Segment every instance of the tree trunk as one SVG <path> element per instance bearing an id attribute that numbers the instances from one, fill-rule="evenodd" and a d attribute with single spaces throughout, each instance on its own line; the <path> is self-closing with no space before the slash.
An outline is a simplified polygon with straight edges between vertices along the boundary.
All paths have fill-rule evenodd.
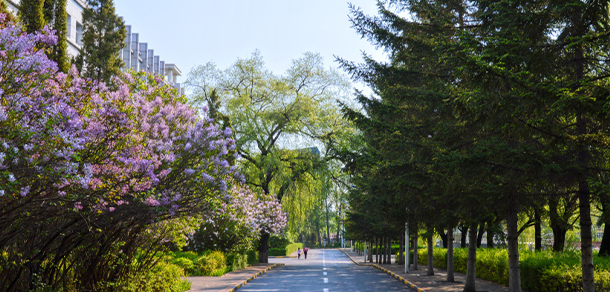
<path id="1" fill-rule="evenodd" d="M 381 239 L 381 263 L 385 265 L 386 264 L 385 251 L 385 236 L 382 236 Z"/>
<path id="2" fill-rule="evenodd" d="M 518 217 L 517 206 L 512 206 L 507 216 L 507 229 L 508 253 L 509 275 L 509 292 L 521 292 L 521 284 L 520 273 L 519 260 L 518 237 Z"/>
<path id="3" fill-rule="evenodd" d="M 428 244 L 427 251 L 427 269 L 428 267 L 427 274 L 428 276 L 434 275 L 433 264 L 433 230 L 431 227 L 428 232 L 429 233 L 427 237 L 427 246 Z"/>
<path id="4" fill-rule="evenodd" d="M 340 215 L 341 217 L 342 204 L 339 204 L 339 208 L 336 219 L 337 221 L 337 227 L 336 238 L 337 242 L 341 243 L 341 237 L 342 237 L 340 233 L 341 228 L 341 224 Z"/>
<path id="5" fill-rule="evenodd" d="M 592 227 L 590 201 L 590 192 L 587 180 L 579 182 L 580 219 L 581 231 L 581 243 L 582 265 L 582 272 L 583 292 L 595 292 L 593 259 L 592 252 Z"/>
<path id="6" fill-rule="evenodd" d="M 450 225 L 447 231 L 447 236 L 449 244 L 447 248 L 447 281 L 449 282 L 453 282 L 455 281 L 454 276 L 454 267 L 453 246 L 453 226 Z"/>
<path id="7" fill-rule="evenodd" d="M 368 262 L 373 262 L 373 241 L 369 241 L 369 245 L 370 245 L 368 249 L 369 253 L 368 251 Z"/>
<path id="8" fill-rule="evenodd" d="M 400 265 L 404 264 L 404 239 L 401 237 L 399 237 L 399 257 L 396 262 Z"/>
<path id="9" fill-rule="evenodd" d="M 558 252 L 563 251 L 565 246 L 566 234 L 570 227 L 569 222 L 568 224 L 564 218 L 561 213 L 560 215 L 559 198 L 550 197 L 548 201 L 549 211 L 549 216 L 550 226 L 553 232 L 553 251 Z M 564 213 L 567 212 L 565 209 L 564 207 Z"/>
<path id="10" fill-rule="evenodd" d="M 388 260 L 388 264 L 390 264 L 392 263 L 391 260 L 392 253 L 391 250 L 392 241 L 390 236 L 388 236 L 387 239 L 387 248 Z"/>
<path id="11" fill-rule="evenodd" d="M 317 238 L 318 244 L 322 245 L 320 244 L 323 242 L 321 242 L 320 225 L 318 221 L 320 220 L 317 220 L 316 221 L 316 225 L 315 223 Z M 319 219 L 319 217 L 317 218 Z"/>
<path id="12" fill-rule="evenodd" d="M 466 224 L 462 225 L 460 225 L 462 226 L 457 228 L 461 231 L 461 243 L 460 247 L 463 248 L 467 247 L 466 244 L 467 235 L 468 229 L 468 225 L 464 225 Z"/>
<path id="13" fill-rule="evenodd" d="M 448 246 L 448 236 L 446 232 L 442 229 L 440 227 L 437 231 L 441 237 L 442 243 L 443 248 L 447 248 Z"/>
<path id="14" fill-rule="evenodd" d="M 413 269 L 411 270 L 418 270 L 418 235 L 417 228 L 416 228 L 414 229 L 413 230 L 413 238 L 414 236 L 413 243 L 413 248 L 414 252 L 413 257 Z"/>
<path id="15" fill-rule="evenodd" d="M 599 197 L 602 207 L 601 221 L 604 225 L 603 229 L 604 231 L 602 238 L 599 252 L 597 256 L 605 257 L 610 255 L 610 229 L 606 228 L 610 225 L 610 197 L 604 194 L 599 194 Z"/>
<path id="16" fill-rule="evenodd" d="M 380 263 L 379 250 L 379 240 L 380 242 L 379 238 L 376 238 L 375 241 L 375 261 L 378 265 Z"/>
<path id="17" fill-rule="evenodd" d="M 477 236 L 477 248 L 480 248 L 482 245 L 482 241 L 483 235 L 485 231 L 485 223 L 484 221 L 479 224 L 479 228 Z"/>
<path id="18" fill-rule="evenodd" d="M 605 257 L 610 255 L 610 229 L 609 231 L 607 227 L 608 227 L 609 223 L 605 223 L 604 226 L 604 231 L 602 239 L 598 256 Z"/>
<path id="19" fill-rule="evenodd" d="M 541 231 L 542 233 L 541 226 L 541 217 L 540 212 L 537 208 L 535 211 L 534 217 L 535 223 L 535 250 L 537 251 L 541 251 L 542 249 L 542 236 Z"/>
<path id="20" fill-rule="evenodd" d="M 470 224 L 469 235 L 469 239 L 467 265 L 466 283 L 463 292 L 476 292 L 475 280 L 476 278 L 476 249 L 477 231 L 478 223 L 474 222 Z"/>
<path id="21" fill-rule="evenodd" d="M 329 224 L 330 218 L 330 212 L 328 204 L 326 204 L 326 240 L 325 242 L 327 243 L 323 246 L 325 247 L 329 246 L 331 244 L 330 239 L 330 228 Z"/>
<path id="22" fill-rule="evenodd" d="M 487 247 L 488 248 L 494 248 L 494 228 L 495 228 L 494 224 L 494 220 L 491 220 L 487 222 L 486 227 Z"/>
<path id="23" fill-rule="evenodd" d="M 262 232 L 262 235 L 260 241 L 259 250 L 259 263 L 268 263 L 268 240 L 270 236 L 270 234 L 266 232 Z"/>
<path id="24" fill-rule="evenodd" d="M 568 230 L 560 227 L 561 226 L 552 226 L 554 243 L 553 241 L 553 251 L 558 252 L 560 252 L 564 250 L 566 238 L 566 234 Z"/>

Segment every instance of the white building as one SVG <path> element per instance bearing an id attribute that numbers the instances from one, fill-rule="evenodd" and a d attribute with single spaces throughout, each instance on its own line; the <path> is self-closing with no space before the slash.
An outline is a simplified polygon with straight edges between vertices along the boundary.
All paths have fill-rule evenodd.
<path id="1" fill-rule="evenodd" d="M 68 45 L 67 50 L 68 55 L 75 57 L 79 52 L 81 48 L 82 40 L 83 23 L 82 18 L 83 10 L 86 4 L 83 0 L 67 0 L 67 4 L 66 8 L 67 14 L 67 40 Z M 13 11 L 16 16 L 18 8 L 20 4 L 20 0 L 7 0 L 8 8 Z"/>
<path id="2" fill-rule="evenodd" d="M 165 64 L 158 55 L 154 55 L 154 50 L 148 48 L 148 44 L 139 41 L 139 33 L 132 33 L 130 25 L 126 25 L 127 35 L 125 41 L 126 45 L 121 52 L 121 58 L 127 68 L 137 71 L 145 71 L 160 76 L 164 76 L 165 81 L 178 89 L 179 94 L 183 94 L 183 89 L 177 81 L 177 76 L 181 76 L 181 70 L 174 64 Z M 68 55 L 75 58 L 81 50 L 83 29 L 83 22 L 82 18 L 83 10 L 87 5 L 84 0 L 67 0 L 66 13 L 67 11 L 67 41 L 68 45 L 67 50 Z M 16 14 L 21 0 L 7 0 L 8 8 Z"/>

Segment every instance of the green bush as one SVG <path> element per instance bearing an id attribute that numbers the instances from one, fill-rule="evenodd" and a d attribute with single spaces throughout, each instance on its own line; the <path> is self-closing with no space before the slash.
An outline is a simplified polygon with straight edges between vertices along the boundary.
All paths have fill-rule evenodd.
<path id="1" fill-rule="evenodd" d="M 139 291 L 146 292 L 181 292 L 190 290 L 192 284 L 183 278 L 185 275 L 183 270 L 178 266 L 161 260 L 153 269 L 136 274 L 132 276 L 127 280 L 119 284 L 117 290 L 123 292 Z"/>
<path id="2" fill-rule="evenodd" d="M 200 257 L 197 261 L 196 264 L 201 272 L 203 276 L 219 276 L 227 272 L 227 268 L 226 259 L 224 253 L 217 251 L 212 251 L 208 255 Z"/>
<path id="3" fill-rule="evenodd" d="M 227 260 L 227 266 L 229 267 L 230 271 L 234 271 L 239 270 L 245 268 L 248 264 L 248 257 L 246 254 L 234 253 L 230 253 L 226 256 Z"/>
<path id="4" fill-rule="evenodd" d="M 284 248 L 290 244 L 291 242 L 288 238 L 279 236 L 277 235 L 271 235 L 268 242 L 268 247 L 271 248 Z"/>
<path id="5" fill-rule="evenodd" d="M 269 248 L 268 251 L 268 256 L 285 256 L 286 254 L 286 249 L 284 248 Z"/>
<path id="6" fill-rule="evenodd" d="M 542 252 L 520 251 L 520 268 L 522 287 L 525 291 L 560 292 L 582 291 L 582 283 L 581 254 L 577 251 L 569 251 L 558 253 L 547 251 Z M 477 277 L 508 286 L 509 271 L 508 266 L 508 253 L 506 249 L 477 249 Z M 596 291 L 610 291 L 610 258 L 604 258 L 594 257 Z M 468 252 L 468 248 L 454 248 L 454 271 L 466 274 Z M 435 248 L 433 252 L 434 266 L 438 268 L 446 269 L 447 249 L 441 248 Z M 418 254 L 418 264 L 427 265 L 427 249 L 419 249 Z"/>
<path id="7" fill-rule="evenodd" d="M 178 258 L 172 258 L 171 263 L 183 269 L 186 274 L 189 275 L 197 274 L 197 272 L 195 269 L 195 265 L 192 260 L 191 260 L 187 258 L 182 257 Z"/>
<path id="8" fill-rule="evenodd" d="M 300 248 L 303 249 L 303 243 L 293 243 L 288 245 L 287 245 L 285 249 L 285 255 L 290 255 L 296 251 Z"/>
<path id="9" fill-rule="evenodd" d="M 259 263 L 258 251 L 254 250 L 247 252 L 247 261 L 248 265 L 254 265 L 258 263 Z"/>

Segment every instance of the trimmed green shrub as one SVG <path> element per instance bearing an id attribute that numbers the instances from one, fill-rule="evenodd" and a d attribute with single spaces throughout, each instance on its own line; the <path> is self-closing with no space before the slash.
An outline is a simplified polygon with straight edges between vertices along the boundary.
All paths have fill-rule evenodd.
<path id="1" fill-rule="evenodd" d="M 132 276 L 127 280 L 119 284 L 117 291 L 126 292 L 136 291 L 149 292 L 181 292 L 190 290 L 191 284 L 188 280 L 184 279 L 185 275 L 183 270 L 178 266 L 161 260 L 153 269 L 136 274 Z"/>
<path id="2" fill-rule="evenodd" d="M 219 251 L 212 251 L 208 255 L 200 257 L 197 261 L 196 264 L 204 276 L 218 276 L 226 273 L 227 269 L 226 259 L 224 254 Z"/>
<path id="3" fill-rule="evenodd" d="M 239 270 L 245 268 L 248 264 L 248 259 L 246 254 L 232 253 L 230 253 L 226 256 L 227 260 L 227 267 L 228 265 L 230 271 L 234 271 Z"/>
<path id="4" fill-rule="evenodd" d="M 268 241 L 268 247 L 271 248 L 284 248 L 290 244 L 291 242 L 288 238 L 279 236 L 277 235 L 271 235 Z"/>
<path id="5" fill-rule="evenodd" d="M 190 275 L 196 274 L 197 272 L 195 269 L 195 265 L 192 260 L 191 260 L 187 258 L 181 257 L 179 258 L 173 258 L 171 261 L 172 264 L 176 265 L 184 270 L 185 274 Z"/>
<path id="6" fill-rule="evenodd" d="M 247 252 L 247 261 L 248 265 L 254 265 L 258 263 L 259 262 L 258 251 L 254 250 Z"/>
<path id="7" fill-rule="evenodd" d="M 286 249 L 284 248 L 269 248 L 268 251 L 268 256 L 285 256 L 286 254 Z"/>
<path id="8" fill-rule="evenodd" d="M 288 245 L 287 245 L 285 249 L 285 255 L 289 255 L 293 253 L 298 250 L 298 248 L 304 249 L 303 248 L 303 243 L 293 243 Z"/>
<path id="9" fill-rule="evenodd" d="M 555 292 L 563 292 L 582 291 L 582 274 L 580 253 L 576 251 L 569 251 L 558 253 L 547 251 L 542 252 L 520 251 L 520 267 L 522 287 L 526 291 Z M 508 264 L 508 253 L 506 249 L 477 249 L 477 277 L 508 286 L 509 277 Z M 610 291 L 610 258 L 604 258 L 594 257 L 596 291 Z M 454 268 L 456 272 L 465 273 L 468 254 L 468 248 L 454 248 Z M 441 248 L 435 248 L 433 252 L 434 266 L 438 268 L 446 269 L 447 249 Z M 418 253 L 418 264 L 427 265 L 427 249 L 420 249 Z"/>

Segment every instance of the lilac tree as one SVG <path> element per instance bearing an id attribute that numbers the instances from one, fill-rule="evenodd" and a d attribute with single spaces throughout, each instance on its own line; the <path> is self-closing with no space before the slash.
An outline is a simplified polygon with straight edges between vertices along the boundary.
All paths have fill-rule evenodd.
<path id="1" fill-rule="evenodd" d="M 141 73 L 126 73 L 116 77 L 110 85 L 81 77 L 74 68 L 67 74 L 57 72 L 57 65 L 48 59 L 41 48 L 56 41 L 54 34 L 47 30 L 32 34 L 24 33 L 19 26 L 7 22 L 0 15 L 0 146 L 0 274 L 0 291 L 18 291 L 32 289 L 39 283 L 58 288 L 69 284 L 79 290 L 112 289 L 113 285 L 131 273 L 155 264 L 154 255 L 166 245 L 168 238 L 164 223 L 175 218 L 209 212 L 230 198 L 227 190 L 234 181 L 243 179 L 227 161 L 230 152 L 236 145 L 229 132 L 219 129 L 212 120 L 203 118 L 159 78 Z"/>
<path id="2" fill-rule="evenodd" d="M 254 192 L 249 187 L 241 185 L 233 185 L 227 196 L 227 200 L 217 207 L 213 212 L 207 213 L 203 216 L 201 225 L 189 242 L 189 248 L 193 250 L 218 250 L 234 252 L 244 252 L 255 248 L 262 232 L 273 234 L 280 233 L 287 223 L 287 214 L 281 210 L 281 205 L 274 195 Z"/>

